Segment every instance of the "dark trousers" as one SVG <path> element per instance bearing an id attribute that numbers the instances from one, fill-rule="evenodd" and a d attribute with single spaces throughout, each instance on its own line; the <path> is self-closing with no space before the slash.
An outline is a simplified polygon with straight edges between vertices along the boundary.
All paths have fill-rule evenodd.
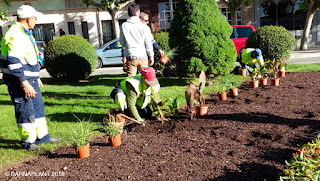
<path id="1" fill-rule="evenodd" d="M 18 127 L 21 127 L 21 125 L 26 125 L 28 128 L 28 124 L 35 124 L 35 120 L 38 118 L 45 117 L 44 103 L 43 101 L 41 92 L 38 83 L 37 79 L 32 79 L 28 81 L 37 93 L 35 98 L 31 98 L 26 96 L 20 82 L 17 78 L 12 75 L 4 74 L 3 79 L 5 83 L 8 87 L 8 91 L 15 109 L 15 115 Z M 21 140 L 21 144 L 23 148 L 29 148 L 31 144 L 39 144 L 47 142 L 50 140 L 50 136 L 51 135 L 47 134 L 39 139 L 32 140 L 28 141 L 24 141 L 23 133 L 20 132 Z M 35 129 L 32 133 L 28 132 L 31 135 L 37 134 Z M 37 127 L 37 129 L 42 129 L 41 127 Z"/>

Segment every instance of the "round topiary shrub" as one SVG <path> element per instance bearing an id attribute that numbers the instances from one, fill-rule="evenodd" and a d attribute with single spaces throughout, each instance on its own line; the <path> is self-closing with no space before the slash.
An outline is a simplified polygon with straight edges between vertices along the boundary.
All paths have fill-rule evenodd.
<path id="1" fill-rule="evenodd" d="M 57 38 L 49 42 L 48 46 L 45 50 L 45 60 L 44 64 L 48 72 L 51 76 L 60 80 L 68 81 L 72 81 L 84 79 L 88 77 L 95 69 L 97 62 L 97 56 L 95 50 L 89 42 L 85 39 L 79 36 L 75 35 L 67 35 L 65 36 L 57 37 Z"/>
<path id="2" fill-rule="evenodd" d="M 259 28 L 248 37 L 245 47 L 248 48 L 257 48 L 261 49 L 263 57 L 266 60 L 280 60 L 285 57 L 288 59 L 289 58 L 291 53 L 295 47 L 296 45 L 296 40 L 295 38 L 290 31 L 286 30 L 284 27 L 272 26 L 264 26 Z"/>
<path id="3" fill-rule="evenodd" d="M 177 55 L 174 60 L 177 66 L 177 72 L 180 77 L 195 77 L 198 71 L 205 70 L 207 75 L 212 74 L 227 74 L 234 70 L 236 58 L 236 50 L 234 44 L 230 38 L 232 32 L 232 28 L 221 13 L 216 2 L 212 0 L 180 0 L 178 5 L 175 11 L 175 15 L 170 27 L 169 38 L 170 48 L 177 48 Z"/>

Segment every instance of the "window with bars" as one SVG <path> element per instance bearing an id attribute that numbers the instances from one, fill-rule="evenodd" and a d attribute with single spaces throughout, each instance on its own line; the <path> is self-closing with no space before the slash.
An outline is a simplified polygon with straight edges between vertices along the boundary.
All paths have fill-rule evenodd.
<path id="1" fill-rule="evenodd" d="M 231 14 L 228 7 L 222 7 L 221 9 L 220 7 L 221 14 L 225 16 L 226 20 L 230 23 L 228 24 L 231 24 Z M 242 23 L 242 18 L 241 9 L 239 8 L 236 13 L 236 25 L 241 25 Z"/>
<path id="2" fill-rule="evenodd" d="M 170 9 L 169 2 L 160 2 L 162 3 L 158 3 L 159 20 L 160 26 L 160 31 L 167 31 L 170 27 L 171 22 L 170 17 Z M 178 3 L 179 2 L 173 2 L 173 16 L 176 7 Z"/>
<path id="3" fill-rule="evenodd" d="M 88 26 L 87 21 L 82 21 L 84 22 L 81 22 L 82 31 L 83 37 L 84 38 L 88 40 L 89 42 L 89 37 Z"/>
<path id="4" fill-rule="evenodd" d="M 114 32 L 113 30 L 112 21 L 110 20 L 103 20 L 102 22 L 101 20 L 102 28 L 103 40 L 103 44 L 104 44 L 112 40 L 113 40 L 114 35 L 113 32 Z M 118 22 L 119 22 L 120 30 L 121 32 L 121 27 L 122 23 L 123 23 L 127 20 L 123 19 L 119 19 Z"/>
<path id="5" fill-rule="evenodd" d="M 68 22 L 68 30 L 69 34 L 75 34 L 75 29 L 74 22 Z"/>
<path id="6" fill-rule="evenodd" d="M 50 40 L 52 40 L 55 34 L 55 30 L 53 22 L 52 24 L 36 24 L 33 30 L 33 34 L 35 38 L 36 41 L 45 41 L 46 45 Z"/>

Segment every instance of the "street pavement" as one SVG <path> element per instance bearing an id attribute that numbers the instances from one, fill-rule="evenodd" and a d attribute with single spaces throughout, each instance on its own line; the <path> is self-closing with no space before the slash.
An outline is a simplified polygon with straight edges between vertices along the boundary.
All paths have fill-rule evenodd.
<path id="1" fill-rule="evenodd" d="M 286 61 L 289 64 L 307 64 L 320 63 L 320 45 L 313 45 L 315 46 L 310 46 L 307 51 L 295 50 L 292 53 L 290 59 Z M 96 71 L 91 75 L 99 75 L 118 74 L 124 74 L 124 73 L 121 66 L 120 65 L 118 66 L 109 66 L 94 70 Z M 47 69 L 42 69 L 40 72 L 40 77 L 43 78 L 43 77 L 46 78 L 50 77 L 50 76 L 46 70 Z M 2 73 L 0 73 L 0 79 L 2 79 Z"/>

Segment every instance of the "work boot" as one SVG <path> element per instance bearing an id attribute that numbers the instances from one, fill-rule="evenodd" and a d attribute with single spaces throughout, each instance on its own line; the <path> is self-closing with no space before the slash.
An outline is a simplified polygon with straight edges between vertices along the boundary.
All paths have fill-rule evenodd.
<path id="1" fill-rule="evenodd" d="M 29 148 L 26 149 L 29 151 L 36 151 L 41 150 L 41 147 L 35 144 L 31 144 Z"/>
<path id="2" fill-rule="evenodd" d="M 51 144 L 59 142 L 63 141 L 62 140 L 61 138 L 50 138 L 49 143 Z"/>

